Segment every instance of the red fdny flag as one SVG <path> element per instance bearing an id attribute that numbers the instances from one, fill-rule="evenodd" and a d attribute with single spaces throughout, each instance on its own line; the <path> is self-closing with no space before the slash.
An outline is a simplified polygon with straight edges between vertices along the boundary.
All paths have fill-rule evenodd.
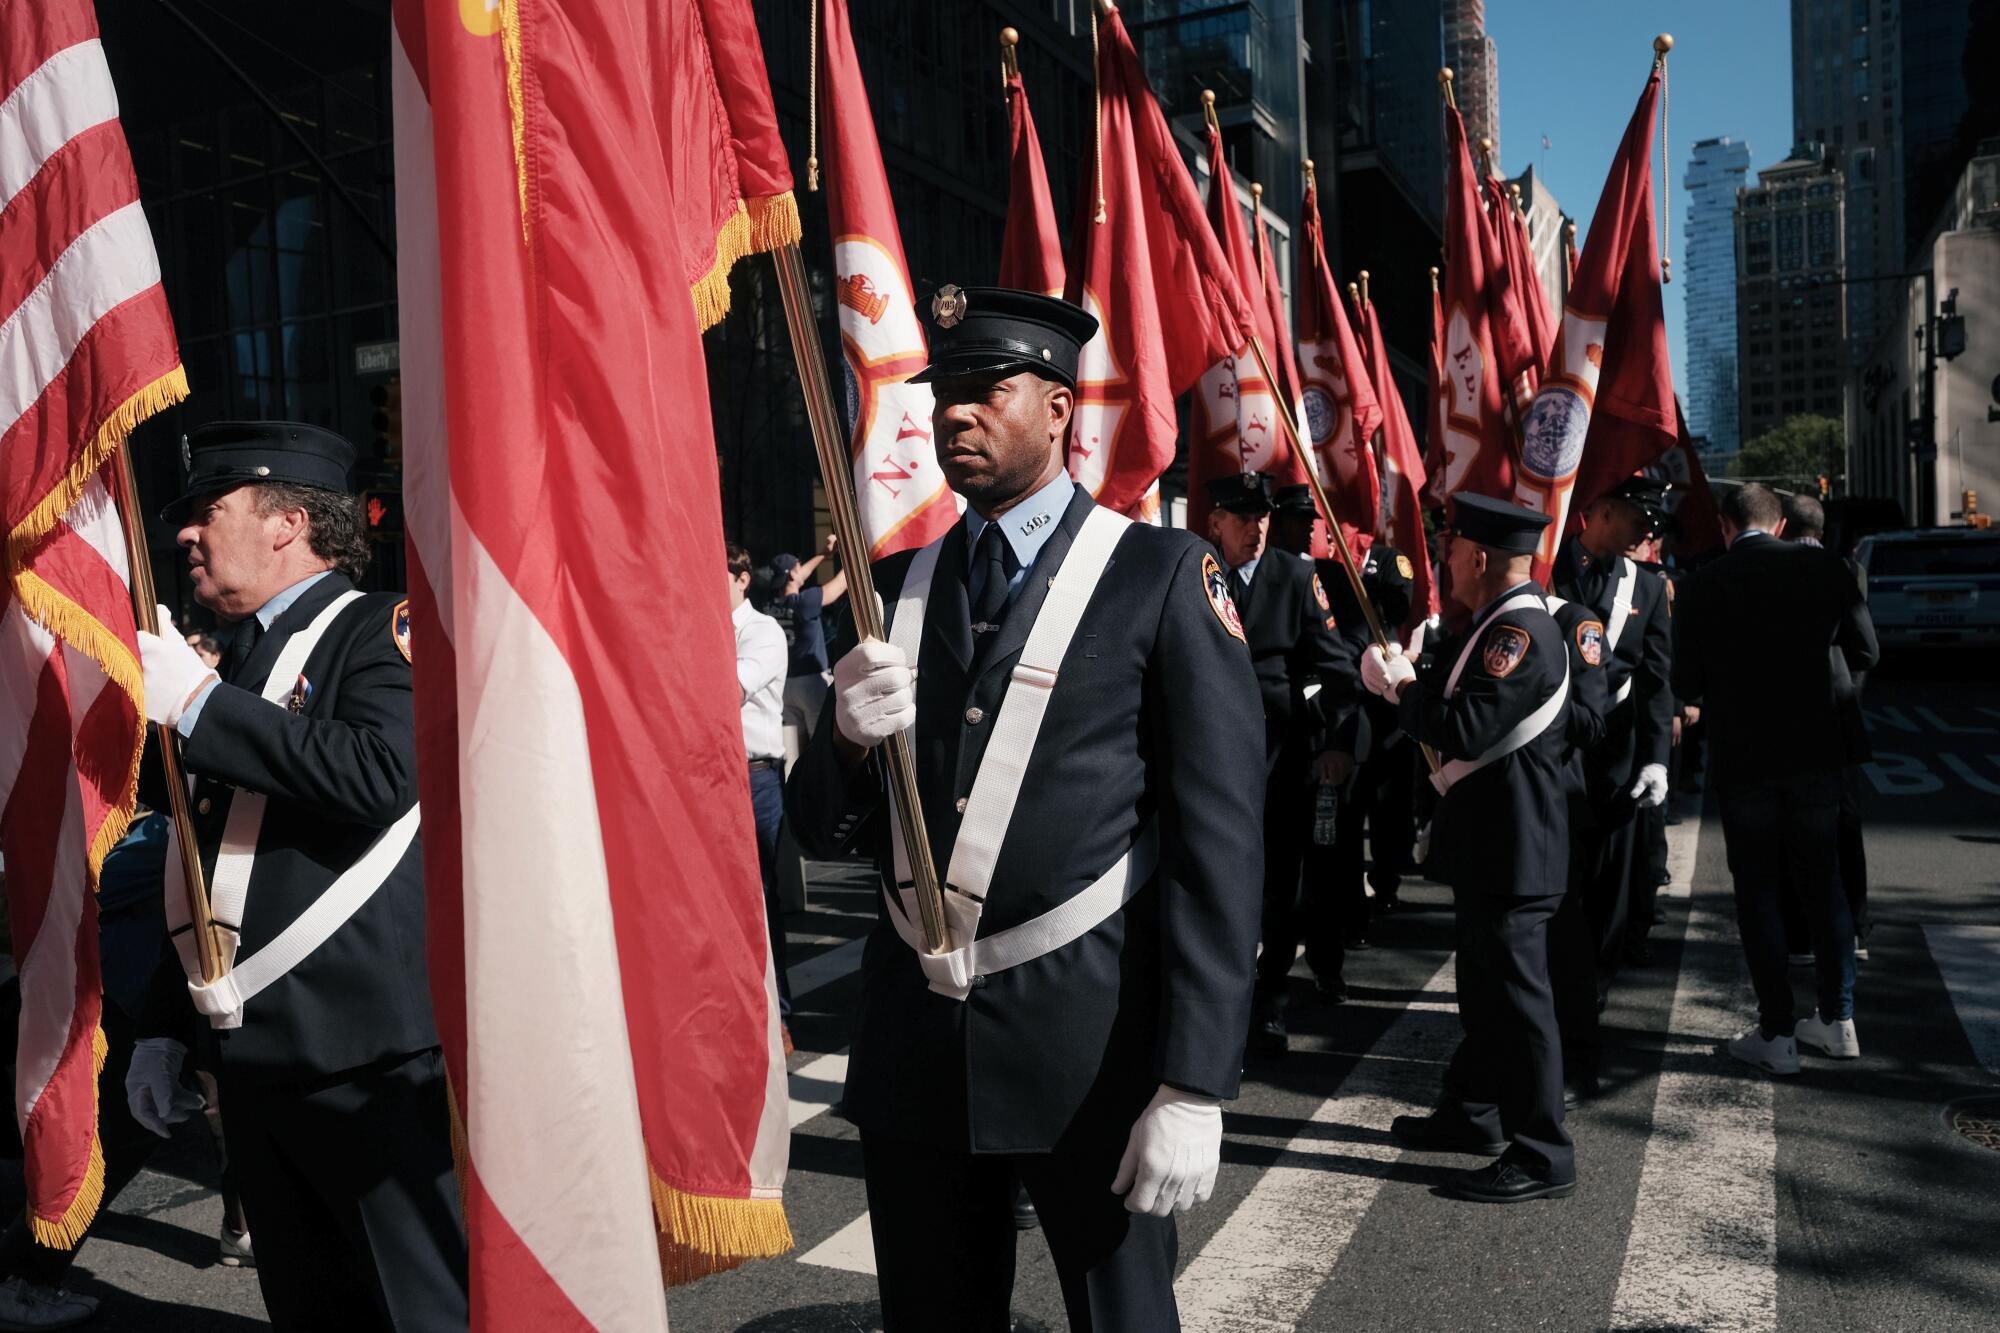
<path id="1" fill-rule="evenodd" d="M 1315 181 L 1309 181 L 1302 204 L 1296 290 L 1299 303 L 1299 348 L 1305 410 L 1301 428 L 1314 453 L 1319 476 L 1351 552 L 1359 556 L 1373 540 L 1380 521 L 1380 488 L 1372 442 L 1383 421 L 1383 411 L 1327 259 Z"/>
<path id="2" fill-rule="evenodd" d="M 1677 439 L 1675 445 L 1662 456 L 1654 468 L 1671 483 L 1670 503 L 1676 530 L 1676 552 L 1683 561 L 1721 548 L 1722 542 L 1717 504 L 1677 399 L 1675 400 Z"/>
<path id="3" fill-rule="evenodd" d="M 956 522 L 961 505 L 937 465 L 932 437 L 933 394 L 927 385 L 907 382 L 929 360 L 875 129 L 850 30 L 846 0 L 818 0 L 821 6 L 821 81 L 826 140 L 820 156 L 827 183 L 827 207 L 835 254 L 835 295 L 846 369 L 855 491 L 873 559 L 926 545 Z"/>
<path id="4" fill-rule="evenodd" d="M 1543 509 L 1553 517 L 1536 557 L 1536 578 L 1545 578 L 1569 518 L 1573 491 L 1592 497 L 1653 462 L 1674 445 L 1677 435 L 1654 230 L 1651 166 L 1652 130 L 1662 80 L 1657 61 L 1615 156 L 1578 263 L 1549 375 L 1526 420 L 1514 494 L 1520 503 Z"/>
<path id="5" fill-rule="evenodd" d="M 1205 533 L 1210 506 L 1206 486 L 1209 479 L 1248 472 L 1267 473 L 1277 485 L 1306 480 L 1278 419 L 1277 396 L 1248 345 L 1210 367 L 1201 377 L 1195 396 L 1195 442 L 1189 458 L 1188 497 L 1189 528 Z M 1217 127 L 1207 128 L 1210 172 L 1207 217 L 1242 292 L 1252 303 L 1242 312 L 1245 325 L 1255 329 L 1275 373 L 1280 373 L 1290 347 L 1282 347 L 1263 295 L 1262 283 Z"/>
<path id="6" fill-rule="evenodd" d="M 1403 629 L 1414 628 L 1414 623 L 1438 612 L 1438 594 L 1430 564 L 1423 518 L 1423 493 L 1427 477 L 1414 432 L 1391 373 L 1383 336 L 1372 300 L 1365 305 L 1363 316 L 1369 366 L 1374 382 L 1384 387 L 1380 397 L 1384 413 L 1381 441 L 1384 540 L 1410 563 L 1405 573 L 1414 586 L 1409 619 Z"/>
<path id="7" fill-rule="evenodd" d="M 1496 356 L 1492 319 L 1494 277 L 1488 270 L 1486 222 L 1461 118 L 1455 106 L 1444 107 L 1447 169 L 1444 287 L 1441 311 L 1443 395 L 1443 448 L 1440 496 L 1464 490 L 1500 497 L 1512 494 L 1515 445 L 1505 403 L 1505 368 Z"/>
<path id="8" fill-rule="evenodd" d="M 1070 474 L 1108 508 L 1143 512 L 1160 476 L 1175 459 L 1178 427 L 1172 400 L 1192 388 L 1214 363 L 1241 350 L 1248 341 L 1247 307 L 1231 268 L 1203 215 L 1202 202 L 1180 156 L 1119 13 L 1114 9 L 1099 18 L 1097 65 L 1100 153 L 1085 145 L 1086 158 L 1096 163 L 1079 194 L 1077 243 L 1064 297 L 1098 317 L 1100 328 L 1080 354 L 1076 412 L 1069 445 Z"/>
<path id="9" fill-rule="evenodd" d="M 1010 191 L 997 281 L 1000 286 L 1060 297 L 1065 285 L 1064 259 L 1039 140 L 1019 68 L 1010 61 L 1005 85 L 1008 108 L 1010 140 Z"/>
<path id="10" fill-rule="evenodd" d="M 1530 338 L 1533 374 L 1537 387 L 1552 354 L 1558 326 L 1535 263 L 1533 247 L 1514 187 L 1502 180 L 1489 178 L 1487 185 L 1510 286 L 1517 299 Z"/>

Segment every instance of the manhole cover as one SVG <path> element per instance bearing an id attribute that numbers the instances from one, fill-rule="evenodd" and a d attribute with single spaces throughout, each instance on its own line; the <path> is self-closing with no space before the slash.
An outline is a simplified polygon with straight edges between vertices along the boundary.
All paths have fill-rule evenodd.
<path id="1" fill-rule="evenodd" d="M 2000 1152 L 2000 1096 L 1978 1096 L 1956 1100 L 1943 1108 L 1945 1122 L 1949 1128 L 1976 1146 Z"/>

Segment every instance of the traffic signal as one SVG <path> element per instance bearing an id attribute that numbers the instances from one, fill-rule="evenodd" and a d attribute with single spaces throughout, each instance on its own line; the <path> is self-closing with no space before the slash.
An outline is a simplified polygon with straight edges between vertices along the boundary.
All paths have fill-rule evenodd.
<path id="1" fill-rule="evenodd" d="M 377 457 L 384 461 L 399 460 L 402 450 L 402 422 L 400 396 L 400 375 L 390 377 L 386 383 L 373 386 L 370 390 L 370 400 L 374 410 L 371 420 L 371 427 L 374 433 L 374 447 Z"/>
<path id="2" fill-rule="evenodd" d="M 395 490 L 371 490 L 362 492 L 361 499 L 366 533 L 371 541 L 400 542 L 404 534 L 404 514 L 402 493 Z"/>
<path id="3" fill-rule="evenodd" d="M 1823 473 L 1817 476 L 1817 485 L 1820 499 L 1823 501 L 1829 498 L 1831 489 L 1829 477 Z"/>

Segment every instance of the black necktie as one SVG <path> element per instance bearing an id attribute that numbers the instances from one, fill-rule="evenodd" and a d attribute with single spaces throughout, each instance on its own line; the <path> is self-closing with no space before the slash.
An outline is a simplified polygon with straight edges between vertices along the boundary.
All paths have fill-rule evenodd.
<path id="1" fill-rule="evenodd" d="M 984 648 L 993 638 L 1005 613 L 1009 588 L 1009 576 L 1006 568 L 1008 548 L 998 524 L 989 523 L 981 535 L 977 546 L 975 564 L 982 576 L 977 598 L 970 610 L 971 627 L 974 639 L 975 661 L 981 656 Z"/>
<path id="2" fill-rule="evenodd" d="M 1240 569 L 1231 572 L 1230 578 L 1231 595 L 1240 614 L 1247 610 L 1251 586 L 1249 577 Z"/>
<path id="3" fill-rule="evenodd" d="M 261 636 L 262 628 L 256 616 L 252 614 L 239 622 L 233 632 L 224 655 L 221 674 L 223 679 L 233 683 L 239 675 Z"/>

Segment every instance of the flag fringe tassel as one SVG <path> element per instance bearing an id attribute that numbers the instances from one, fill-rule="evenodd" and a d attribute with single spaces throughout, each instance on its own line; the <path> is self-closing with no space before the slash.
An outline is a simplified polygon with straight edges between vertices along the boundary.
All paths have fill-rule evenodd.
<path id="1" fill-rule="evenodd" d="M 84 1238 L 103 1201 L 106 1169 L 97 1122 L 97 1086 L 108 1057 L 108 1043 L 100 1025 L 92 1030 L 93 1062 L 92 1092 L 93 1102 L 92 1124 L 93 1128 L 86 1171 L 70 1203 L 60 1217 L 48 1220 L 29 1209 L 28 1218 L 34 1239 L 44 1247 L 72 1251 Z"/>
<path id="2" fill-rule="evenodd" d="M 722 320 L 732 305 L 728 278 L 735 264 L 748 255 L 768 252 L 788 244 L 797 244 L 803 235 L 794 193 L 789 191 L 738 201 L 737 210 L 723 225 L 716 235 L 714 259 L 707 273 L 690 285 L 699 327 L 703 332 Z"/>
<path id="3" fill-rule="evenodd" d="M 737 1198 L 690 1194 L 675 1188 L 651 1172 L 651 1188 L 659 1229 L 659 1251 L 664 1281 L 671 1287 L 735 1268 L 748 1260 L 773 1257 L 792 1249 L 795 1242 L 780 1198 Z"/>

